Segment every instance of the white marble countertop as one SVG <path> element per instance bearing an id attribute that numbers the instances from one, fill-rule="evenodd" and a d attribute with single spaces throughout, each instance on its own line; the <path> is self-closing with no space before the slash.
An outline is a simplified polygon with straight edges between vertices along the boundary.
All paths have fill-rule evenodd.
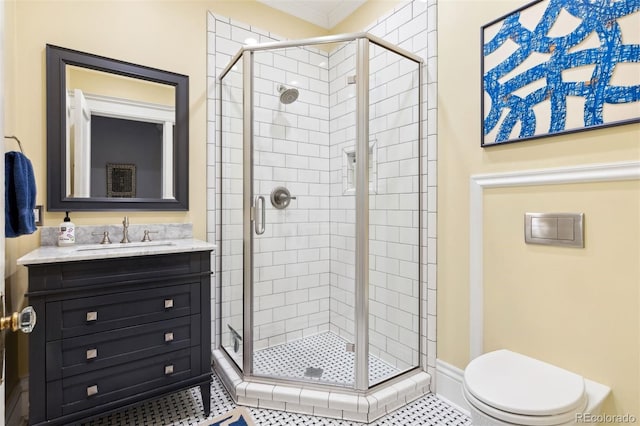
<path id="1" fill-rule="evenodd" d="M 26 265 L 91 260 L 140 256 L 209 250 L 216 249 L 215 244 L 196 239 L 185 239 L 162 240 L 147 242 L 135 242 L 124 244 L 119 243 L 105 244 L 85 244 L 62 247 L 54 246 L 42 246 L 17 259 L 18 265 Z"/>

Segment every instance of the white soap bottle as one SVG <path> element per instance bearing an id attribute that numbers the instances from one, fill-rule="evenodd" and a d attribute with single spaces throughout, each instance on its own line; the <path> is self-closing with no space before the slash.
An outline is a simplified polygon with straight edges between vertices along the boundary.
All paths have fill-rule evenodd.
<path id="1" fill-rule="evenodd" d="M 75 244 L 75 224 L 71 222 L 69 216 L 69 212 L 65 212 L 66 215 L 62 223 L 60 223 L 58 231 L 58 246 L 67 246 Z"/>

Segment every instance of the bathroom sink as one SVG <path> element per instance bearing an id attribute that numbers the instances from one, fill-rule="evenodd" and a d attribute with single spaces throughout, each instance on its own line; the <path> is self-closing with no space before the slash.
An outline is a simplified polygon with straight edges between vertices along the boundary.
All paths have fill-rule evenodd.
<path id="1" fill-rule="evenodd" d="M 91 245 L 78 247 L 77 246 L 76 251 L 93 251 L 100 250 L 123 249 L 139 249 L 149 247 L 166 247 L 175 246 L 175 243 L 171 242 L 163 241 L 152 241 L 148 242 L 120 243 Z"/>

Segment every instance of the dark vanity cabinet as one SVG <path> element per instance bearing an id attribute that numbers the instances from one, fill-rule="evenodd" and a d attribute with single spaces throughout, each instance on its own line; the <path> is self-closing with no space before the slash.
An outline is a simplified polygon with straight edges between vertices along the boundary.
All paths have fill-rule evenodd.
<path id="1" fill-rule="evenodd" d="M 210 258 L 211 250 L 104 259 L 36 264 L 29 264 L 29 302 L 36 310 L 38 322 L 29 338 L 29 425 L 67 425 L 183 389 L 199 386 L 206 416 L 210 413 L 211 356 L 210 343 L 211 271 Z"/>

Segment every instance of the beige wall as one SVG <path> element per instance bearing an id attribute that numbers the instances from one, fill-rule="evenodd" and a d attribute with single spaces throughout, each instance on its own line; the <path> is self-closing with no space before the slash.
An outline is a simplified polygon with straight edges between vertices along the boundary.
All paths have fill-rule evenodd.
<path id="1" fill-rule="evenodd" d="M 613 393 L 606 406 L 608 413 L 630 413 L 640 418 L 640 355 L 639 270 L 640 248 L 638 244 L 640 189 L 637 182 L 485 190 L 484 215 L 485 350 L 508 348 L 564 367 L 613 387 Z M 529 1 L 466 1 L 440 0 L 438 7 L 438 195 L 438 358 L 463 369 L 469 361 L 469 177 L 475 174 L 533 169 L 640 159 L 640 125 L 634 124 L 484 149 L 480 147 L 480 26 L 523 5 Z M 523 211 L 582 211 L 586 213 L 586 249 L 573 249 L 523 245 Z"/>
<path id="2" fill-rule="evenodd" d="M 640 366 L 638 362 L 640 326 L 638 319 L 640 284 L 640 181 L 563 185 L 488 190 L 485 194 L 484 255 L 497 260 L 485 262 L 484 279 L 485 310 L 484 323 L 485 329 L 484 346 L 487 351 L 505 347 L 580 373 L 591 379 L 608 385 L 615 391 L 607 407 L 609 412 L 636 413 L 640 396 L 637 379 L 640 375 Z M 524 213 L 533 211 L 552 212 L 583 212 L 585 216 L 585 249 L 525 245 L 523 234 Z"/>
<path id="3" fill-rule="evenodd" d="M 76 212 L 70 214 L 76 225 L 119 223 L 125 213 L 133 223 L 193 222 L 195 238 L 206 239 L 206 180 L 202 178 L 206 167 L 206 140 L 207 96 L 206 77 L 207 10 L 289 38 L 302 38 L 326 35 L 329 31 L 270 8 L 254 0 L 166 1 L 57 1 L 5 0 L 6 7 L 4 27 L 6 40 L 5 75 L 5 134 L 15 134 L 21 139 L 26 153 L 34 166 L 38 191 L 36 203 L 46 205 L 46 160 L 45 47 L 47 43 L 188 75 L 190 79 L 190 183 L 188 212 Z M 39 231 L 32 235 L 7 240 L 5 276 L 12 309 L 20 309 L 25 303 L 23 295 L 27 286 L 27 269 L 16 265 L 16 259 L 39 246 Z M 354 14 L 352 23 L 343 24 L 344 31 L 361 31 L 361 22 L 371 23 L 380 14 L 397 4 L 398 0 L 373 1 L 375 5 L 363 8 Z M 27 339 L 21 336 L 18 343 L 8 347 L 7 370 L 18 371 L 21 377 L 27 374 Z M 56 226 L 64 217 L 61 212 L 44 212 L 45 226 Z"/>

